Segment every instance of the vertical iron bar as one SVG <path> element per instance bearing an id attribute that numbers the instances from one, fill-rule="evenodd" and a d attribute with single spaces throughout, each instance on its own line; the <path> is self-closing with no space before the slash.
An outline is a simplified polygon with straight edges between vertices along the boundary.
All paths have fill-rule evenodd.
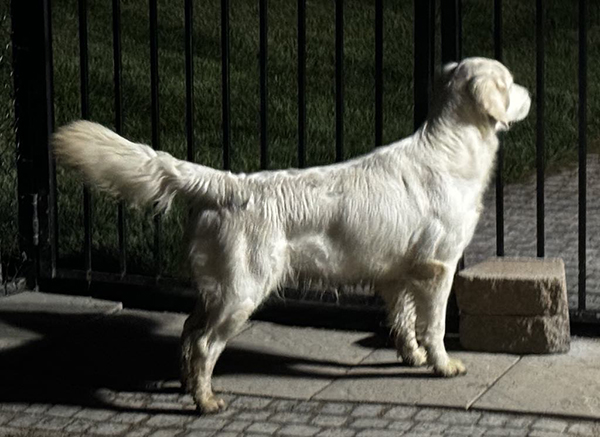
<path id="1" fill-rule="evenodd" d="M 503 34 L 502 5 L 502 0 L 494 0 L 494 15 L 493 13 L 494 24 L 493 28 L 494 30 L 494 56 L 496 60 L 502 62 L 503 56 L 503 43 L 502 38 Z"/>
<path id="2" fill-rule="evenodd" d="M 544 126 L 545 93 L 544 50 L 544 4 L 543 0 L 536 0 L 536 159 L 537 179 L 536 203 L 537 245 L 537 257 L 543 257 L 545 253 L 545 249 L 544 188 L 545 149 Z"/>
<path id="3" fill-rule="evenodd" d="M 56 276 L 58 260 L 58 209 L 56 179 L 56 165 L 52 151 L 47 140 L 46 147 L 42 150 L 45 155 L 43 165 L 47 167 L 47 180 L 41 188 L 39 192 L 42 196 L 37 201 L 37 207 L 42 208 L 47 207 L 46 211 L 38 211 L 37 219 L 37 223 L 39 231 L 39 240 L 44 242 L 41 248 L 49 252 L 50 258 L 51 273 L 52 277 Z M 53 70 L 52 31 L 51 6 L 50 2 L 44 1 L 45 9 L 44 29 L 45 41 L 45 70 L 44 68 L 46 86 L 45 103 L 47 106 L 48 125 L 51 133 L 54 129 L 54 103 Z M 44 201 L 44 190 L 47 185 L 47 200 Z M 46 219 L 47 223 L 43 223 Z"/>
<path id="4" fill-rule="evenodd" d="M 193 41 L 193 0 L 185 0 L 184 6 L 185 10 L 185 60 L 186 82 L 186 128 L 187 150 L 187 160 L 193 162 L 195 158 L 194 139 L 194 96 Z"/>
<path id="5" fill-rule="evenodd" d="M 115 129 L 118 134 L 122 133 L 123 127 L 122 91 L 122 54 L 121 31 L 121 11 L 120 4 L 121 0 L 112 0 L 112 19 L 113 41 L 113 65 L 114 69 L 113 74 L 114 81 L 115 99 L 114 103 L 115 107 Z"/>
<path id="6" fill-rule="evenodd" d="M 431 32 L 429 28 L 431 23 L 430 17 L 431 12 L 431 1 L 414 0 L 414 73 L 413 77 L 414 89 L 414 129 L 418 129 L 425 120 L 427 115 L 429 101 L 431 45 L 430 42 Z"/>
<path id="7" fill-rule="evenodd" d="M 456 42 L 457 48 L 456 59 L 458 63 L 462 58 L 462 0 L 457 0 L 456 7 L 457 8 L 456 15 L 456 28 L 457 40 Z M 458 265 L 459 270 L 465 269 L 465 259 L 463 255 L 459 261 L 459 267 Z"/>
<path id="8" fill-rule="evenodd" d="M 42 0 L 31 3 L 20 0 L 11 0 L 11 16 L 13 55 L 13 69 L 15 100 L 15 114 L 17 149 L 19 236 L 20 249 L 32 263 L 30 274 L 28 274 L 28 286 L 38 287 L 40 277 L 55 277 L 57 265 L 58 232 L 56 217 L 56 203 L 55 168 L 49 141 L 54 125 L 52 40 L 50 0 Z"/>
<path id="9" fill-rule="evenodd" d="M 297 5 L 297 10 L 298 54 L 298 70 L 297 74 L 298 92 L 298 167 L 301 168 L 305 167 L 306 163 L 305 137 L 306 123 L 306 98 L 305 94 L 306 80 L 306 0 L 298 0 Z"/>
<path id="10" fill-rule="evenodd" d="M 267 69 L 268 43 L 268 22 L 267 18 L 268 0 L 260 0 L 259 9 L 260 43 L 260 57 L 259 61 L 260 77 L 260 131 L 261 135 L 260 140 L 261 154 L 260 152 L 261 165 L 261 169 L 267 169 L 269 166 L 268 141 L 268 112 L 268 95 L 267 82 L 268 78 Z"/>
<path id="11" fill-rule="evenodd" d="M 222 119 L 223 141 L 223 168 L 230 171 L 231 165 L 230 112 L 230 92 L 229 53 L 230 44 L 229 43 L 229 0 L 221 0 L 221 61 L 222 67 L 221 71 L 222 75 Z"/>
<path id="12" fill-rule="evenodd" d="M 78 0 L 79 28 L 79 47 L 80 69 L 81 117 L 85 119 L 89 119 L 89 67 L 88 44 L 87 5 L 87 0 Z"/>
<path id="13" fill-rule="evenodd" d="M 578 308 L 582 311 L 586 309 L 586 287 L 587 265 L 586 248 L 587 226 L 587 189 L 586 185 L 587 179 L 587 68 L 587 0 L 579 0 L 579 115 L 579 176 L 578 180 L 579 190 L 578 219 L 579 234 L 578 243 L 578 265 L 579 269 L 578 280 Z"/>
<path id="14" fill-rule="evenodd" d="M 115 99 L 114 103 L 115 109 L 115 129 L 118 134 L 122 134 L 123 127 L 122 90 L 122 66 L 121 33 L 121 19 L 120 0 L 112 0 L 112 15 L 113 47 L 114 87 Z M 120 271 L 122 276 L 126 275 L 127 267 L 126 259 L 127 257 L 126 248 L 127 242 L 126 227 L 125 222 L 126 218 L 124 206 L 123 202 L 119 202 L 118 209 L 118 237 L 119 257 Z"/>
<path id="15" fill-rule="evenodd" d="M 78 0 L 79 26 L 80 87 L 81 99 L 81 117 L 84 119 L 89 119 L 89 67 L 88 44 L 87 0 Z M 84 263 L 88 282 L 91 282 L 92 260 L 92 197 L 88 187 L 83 186 L 84 234 Z"/>
<path id="16" fill-rule="evenodd" d="M 430 5 L 429 14 L 429 45 L 430 43 L 429 52 L 429 78 L 430 96 L 431 94 L 435 71 L 435 44 L 436 22 L 436 0 L 429 0 Z"/>
<path id="17" fill-rule="evenodd" d="M 457 26 L 458 27 L 457 31 L 458 39 L 458 49 L 457 58 L 458 60 L 462 59 L 462 40 L 463 42 L 462 35 L 462 0 L 457 0 L 457 15 L 458 19 Z"/>
<path id="18" fill-rule="evenodd" d="M 336 0 L 336 26 L 335 30 L 336 38 L 336 122 L 336 154 L 335 158 L 337 162 L 342 161 L 344 157 L 344 150 L 343 146 L 344 140 L 344 5 L 343 0 Z"/>
<path id="19" fill-rule="evenodd" d="M 188 162 L 195 162 L 194 126 L 194 73 L 193 42 L 193 0 L 184 0 L 184 14 L 185 28 L 184 32 L 185 54 L 186 93 L 186 133 L 187 149 L 186 158 Z M 190 207 L 188 211 L 188 217 L 192 216 L 193 211 Z"/>
<path id="20" fill-rule="evenodd" d="M 503 177 L 504 155 L 504 147 L 501 140 L 497 155 L 496 178 L 495 184 L 496 194 L 496 252 L 497 256 L 504 256 L 504 186 Z M 494 0 L 494 55 L 495 59 L 501 62 L 503 57 L 502 28 L 502 0 Z"/>
<path id="21" fill-rule="evenodd" d="M 440 5 L 441 11 L 441 63 L 444 65 L 450 62 L 457 62 L 460 58 L 460 23 L 461 19 L 460 15 L 460 0 L 442 0 Z M 465 266 L 464 254 L 459 260 L 457 268 L 461 271 Z"/>
<path id="22" fill-rule="evenodd" d="M 149 0 L 150 38 L 151 97 L 152 138 L 152 147 L 156 150 L 160 150 L 159 101 L 159 86 L 158 63 L 158 21 L 157 0 Z M 155 226 L 154 241 L 154 252 L 155 272 L 156 278 L 160 277 L 162 270 L 161 235 L 161 222 L 160 218 L 157 214 L 154 219 Z"/>
<path id="23" fill-rule="evenodd" d="M 384 29 L 383 10 L 383 0 L 376 0 L 375 7 L 375 147 L 381 146 L 383 142 L 382 136 L 383 134 L 383 33 Z"/>
<path id="24" fill-rule="evenodd" d="M 459 31 L 461 18 L 459 14 L 460 12 L 459 6 L 460 0 L 441 0 L 441 59 L 442 65 L 451 62 L 460 60 L 460 41 L 459 39 L 460 35 Z"/>

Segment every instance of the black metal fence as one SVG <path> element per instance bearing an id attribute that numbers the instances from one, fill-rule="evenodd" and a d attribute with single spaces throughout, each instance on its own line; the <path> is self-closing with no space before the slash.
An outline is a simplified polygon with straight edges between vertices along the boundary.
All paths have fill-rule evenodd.
<path id="1" fill-rule="evenodd" d="M 17 201 L 16 191 L 17 181 L 14 129 L 14 116 L 13 109 L 11 53 L 10 34 L 10 18 L 8 6 L 0 6 L 0 143 L 0 194 L 0 211 L 5 211 L 5 214 L 0 214 L 0 296 L 12 293 L 19 289 L 22 262 L 20 258 L 17 236 L 18 232 L 18 217 L 16 213 Z"/>
<path id="2" fill-rule="evenodd" d="M 189 281 L 164 277 L 162 273 L 161 218 L 155 218 L 154 258 L 155 276 L 128 273 L 127 254 L 126 210 L 120 204 L 118 208 L 119 272 L 94 271 L 92 260 L 92 195 L 84 188 L 84 269 L 61 268 L 58 258 L 57 195 L 55 169 L 47 141 L 54 128 L 52 39 L 50 0 L 23 1 L 12 0 L 12 14 L 18 155 L 20 248 L 31 260 L 30 282 L 44 289 L 54 289 L 68 285 L 75 289 L 93 291 L 102 288 L 105 294 L 118 290 L 117 286 L 151 288 L 185 293 Z M 434 73 L 441 63 L 461 59 L 462 41 L 461 0 L 414 0 L 414 125 L 418 126 L 426 117 Z M 579 256 L 578 307 L 571 310 L 575 321 L 598 321 L 599 313 L 586 309 L 586 220 L 587 36 L 586 32 L 587 0 L 579 0 L 578 44 L 579 48 L 579 212 L 578 216 Z M 537 111 L 536 126 L 537 185 L 536 200 L 537 222 L 537 256 L 545 257 L 545 204 L 544 200 L 545 158 L 545 87 L 544 0 L 536 0 L 536 68 L 535 106 Z M 306 91 L 306 0 L 297 0 L 297 162 L 299 167 L 305 167 L 307 154 L 306 125 L 307 110 Z M 344 142 L 345 104 L 344 0 L 335 1 L 335 161 L 345 158 Z M 229 0 L 221 0 L 222 167 L 231 169 L 230 26 Z M 260 167 L 269 168 L 268 105 L 268 0 L 257 0 L 259 5 Z M 384 86 L 384 7 L 383 0 L 374 0 L 374 112 L 375 116 L 374 145 L 382 145 Z M 192 161 L 195 155 L 194 130 L 194 47 L 193 28 L 193 0 L 185 0 L 185 40 L 181 49 L 185 51 L 185 87 L 187 158 Z M 152 147 L 161 149 L 159 122 L 159 68 L 157 0 L 149 0 Z M 123 124 L 121 22 L 121 0 L 112 0 L 112 26 L 114 77 L 114 123 L 117 132 L 121 132 Z M 81 118 L 89 118 L 88 4 L 86 0 L 78 0 L 81 107 Z M 498 168 L 495 182 L 496 204 L 496 255 L 505 255 L 505 223 L 503 165 L 505 152 L 501 147 L 498 157 Z M 492 37 L 495 58 L 503 60 L 503 1 L 494 0 Z M 440 34 L 436 35 L 438 19 Z"/>

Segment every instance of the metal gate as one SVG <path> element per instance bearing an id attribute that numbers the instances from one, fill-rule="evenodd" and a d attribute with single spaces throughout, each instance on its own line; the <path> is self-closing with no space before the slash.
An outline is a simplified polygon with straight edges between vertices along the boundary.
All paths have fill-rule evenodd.
<path id="1" fill-rule="evenodd" d="M 13 47 L 18 151 L 18 177 L 20 246 L 30 260 L 29 284 L 44 290 L 70 290 L 76 293 L 97 293 L 122 300 L 137 299 L 146 305 L 162 308 L 180 307 L 181 299 L 191 299 L 194 294 L 189 281 L 162 275 L 161 218 L 155 218 L 154 259 L 155 275 L 130 274 L 127 264 L 127 213 L 121 204 L 118 208 L 118 268 L 113 271 L 99 271 L 94 268 L 92 250 L 91 195 L 86 189 L 83 196 L 84 225 L 83 242 L 83 268 L 68 268 L 61 265 L 59 254 L 59 231 L 57 223 L 57 193 L 55 165 L 47 142 L 54 128 L 53 57 L 50 0 L 12 0 Z M 418 126 L 426 117 L 434 73 L 440 64 L 461 58 L 462 33 L 460 0 L 414 0 L 413 54 L 414 125 Z M 579 104 L 578 147 L 579 153 L 578 276 L 578 303 L 571 313 L 573 320 L 579 322 L 600 321 L 600 312 L 586 309 L 586 251 L 587 233 L 586 220 L 587 36 L 586 32 L 587 0 L 579 0 Z M 537 185 L 536 200 L 537 222 L 537 256 L 545 257 L 545 221 L 544 180 L 545 176 L 544 119 L 545 96 L 544 67 L 544 1 L 536 0 L 536 127 Z M 297 23 L 297 166 L 305 167 L 307 154 L 306 47 L 306 0 L 296 0 Z M 228 0 L 221 0 L 220 35 L 222 142 L 222 167 L 231 168 L 230 30 L 230 8 Z M 344 131 L 345 103 L 344 0 L 335 1 L 335 160 L 343 160 L 345 153 Z M 268 135 L 268 43 L 268 0 L 258 0 L 259 19 L 260 167 L 268 169 L 271 150 Z M 374 63 L 374 146 L 383 144 L 384 60 L 384 0 L 374 0 L 374 43 L 372 48 Z M 194 81 L 193 0 L 185 0 L 182 6 L 185 11 L 185 43 L 181 48 L 185 53 L 185 88 L 187 156 L 192 161 L 195 152 L 194 133 Z M 159 60 L 157 0 L 149 0 L 152 147 L 161 148 L 159 121 Z M 112 36 L 114 76 L 114 125 L 118 133 L 123 127 L 121 8 L 121 0 L 112 0 Z M 89 117 L 88 4 L 86 0 L 78 0 L 81 118 Z M 496 255 L 505 255 L 505 224 L 503 168 L 504 151 L 501 147 L 498 158 L 498 169 L 495 182 L 496 206 Z M 495 0 L 492 32 L 495 58 L 503 59 L 502 0 Z"/>

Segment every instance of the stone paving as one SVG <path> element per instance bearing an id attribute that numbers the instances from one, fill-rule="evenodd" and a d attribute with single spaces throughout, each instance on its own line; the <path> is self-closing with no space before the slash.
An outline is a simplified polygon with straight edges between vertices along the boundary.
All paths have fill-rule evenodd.
<path id="1" fill-rule="evenodd" d="M 452 355 L 463 360 L 469 369 L 467 376 L 449 379 L 432 377 L 429 369 L 410 369 L 399 364 L 394 350 L 386 345 L 386 334 L 374 331 L 346 331 L 254 321 L 230 343 L 215 370 L 214 385 L 230 405 L 223 414 L 201 417 L 196 413 L 191 397 L 180 392 L 179 376 L 179 339 L 185 314 L 124 310 L 119 303 L 86 298 L 27 292 L 0 300 L 0 437 L 119 436 L 155 437 L 214 436 L 318 436 L 322 437 L 450 435 L 490 436 L 548 436 L 567 435 L 600 436 L 600 340 L 574 338 L 568 355 L 522 356 L 451 351 Z"/>
<path id="2" fill-rule="evenodd" d="M 0 403 L 0 437 L 73 436 L 87 435 L 94 436 L 150 437 L 259 436 L 374 437 L 452 435 L 457 436 L 515 436 L 548 437 L 561 435 L 600 436 L 600 421 L 577 420 L 536 415 L 501 413 L 383 404 L 379 403 L 368 404 L 344 402 L 308 401 L 238 395 L 226 396 L 230 408 L 218 415 L 201 417 L 195 413 L 191 398 L 187 395 L 140 392 L 117 392 L 105 390 L 98 394 L 113 407 L 106 409 L 69 405 Z"/>
<path id="3" fill-rule="evenodd" d="M 570 304 L 571 308 L 577 308 L 578 274 L 578 167 L 564 170 L 545 178 L 545 256 L 550 257 L 561 257 L 565 263 Z M 505 255 L 535 257 L 537 253 L 536 220 L 536 184 L 534 180 L 519 184 L 512 184 L 505 187 Z M 600 155 L 589 153 L 587 161 L 587 233 L 586 237 L 587 273 L 587 305 L 589 309 L 600 309 L 600 195 Z M 496 224 L 495 191 L 493 185 L 487 192 L 484 210 L 474 237 L 465 254 L 465 260 L 468 266 L 496 255 Z"/>

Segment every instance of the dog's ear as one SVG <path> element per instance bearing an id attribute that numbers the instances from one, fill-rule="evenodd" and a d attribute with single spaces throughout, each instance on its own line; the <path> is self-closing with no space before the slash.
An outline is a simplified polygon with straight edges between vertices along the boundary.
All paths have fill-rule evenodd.
<path id="1" fill-rule="evenodd" d="M 469 80 L 468 87 L 471 94 L 477 104 L 486 115 L 490 116 L 506 128 L 508 127 L 508 122 L 507 111 L 509 104 L 509 94 L 506 84 L 499 78 L 492 75 L 483 75 L 474 77 Z"/>
<path id="2" fill-rule="evenodd" d="M 442 75 L 445 76 L 454 72 L 458 66 L 459 64 L 456 62 L 447 62 L 442 68 Z"/>

